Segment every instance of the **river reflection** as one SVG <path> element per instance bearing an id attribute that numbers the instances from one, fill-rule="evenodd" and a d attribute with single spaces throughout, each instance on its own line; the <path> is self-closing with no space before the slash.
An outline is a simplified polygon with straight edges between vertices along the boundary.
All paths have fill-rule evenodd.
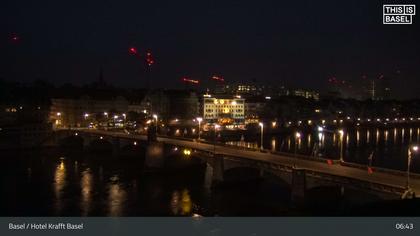
<path id="1" fill-rule="evenodd" d="M 81 173 L 82 177 L 80 182 L 81 192 L 81 198 L 82 196 L 81 202 L 82 216 L 87 216 L 91 208 L 92 191 L 93 179 L 92 174 L 89 168 L 87 168 Z"/>
<path id="2" fill-rule="evenodd" d="M 345 161 L 363 164 L 367 164 L 369 156 L 373 153 L 373 166 L 402 170 L 406 170 L 407 158 L 407 149 L 411 144 L 420 142 L 420 127 L 413 127 L 411 128 L 374 128 L 370 129 L 358 128 L 350 130 L 344 130 L 343 143 L 343 155 Z M 322 157 L 330 159 L 339 159 L 340 151 L 341 138 L 337 130 L 329 130 L 322 132 L 315 131 L 311 133 L 306 133 L 300 132 L 300 138 L 295 135 L 274 136 L 268 135 L 264 136 L 264 148 L 272 151 L 294 153 Z M 260 148 L 259 136 L 250 136 L 241 141 L 229 141 L 225 144 L 251 148 Z M 414 158 L 412 167 L 414 172 L 420 172 L 420 163 L 419 158 Z M 282 145 L 275 145 L 280 142 Z"/>
<path id="3" fill-rule="evenodd" d="M 123 210 L 124 203 L 126 200 L 126 191 L 121 185 L 119 181 L 119 176 L 115 175 L 110 178 L 110 182 L 108 185 L 108 199 L 109 215 L 112 216 L 119 216 L 122 214 Z"/>
<path id="4" fill-rule="evenodd" d="M 172 194 L 170 205 L 173 215 L 190 215 L 192 211 L 192 201 L 188 190 L 186 189 L 185 189 L 181 191 L 174 191 Z"/>
<path id="5" fill-rule="evenodd" d="M 56 209 L 58 212 L 61 211 L 62 207 L 62 201 L 63 189 L 65 188 L 66 182 L 66 167 L 64 162 L 64 158 L 60 158 L 60 163 L 56 166 L 55 170 L 54 181 L 54 188 L 56 204 Z"/>
<path id="6" fill-rule="evenodd" d="M 104 156 L 94 159 L 88 154 L 83 154 L 83 158 L 76 161 L 73 157 L 55 153 L 35 153 L 29 152 L 20 156 L 12 155 L 6 158 L 0 167 L 0 192 L 2 199 L 0 206 L 2 216 L 192 216 L 196 215 L 213 216 L 217 215 L 226 216 L 281 216 L 306 214 L 306 209 L 297 207 L 290 202 L 290 187 L 283 181 L 267 174 L 267 178 L 242 182 L 216 189 L 212 187 L 211 182 L 213 171 L 211 166 L 193 171 L 184 171 L 167 173 L 163 172 L 145 172 L 143 164 L 135 158 L 126 160 Z M 287 148 L 287 139 L 276 139 L 271 144 L 278 148 Z M 363 201 L 371 201 L 375 198 L 366 193 L 358 193 Z M 309 200 L 324 199 L 321 191 L 318 197 L 318 189 Z M 300 149 L 308 148 L 306 138 L 302 136 Z M 336 203 L 345 206 L 354 199 L 344 201 L 340 200 Z M 317 139 L 312 134 L 311 142 Z M 326 205 L 330 206 L 332 202 L 326 201 Z M 320 215 L 325 211 L 319 211 Z M 283 144 L 277 145 L 278 141 Z"/>

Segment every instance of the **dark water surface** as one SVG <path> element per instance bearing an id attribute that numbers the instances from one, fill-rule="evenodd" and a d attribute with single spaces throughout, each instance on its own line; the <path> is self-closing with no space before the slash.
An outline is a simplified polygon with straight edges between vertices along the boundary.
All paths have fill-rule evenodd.
<path id="1" fill-rule="evenodd" d="M 204 168 L 198 167 L 186 170 L 176 170 L 155 172 L 145 171 L 140 153 L 130 157 L 114 158 L 106 154 L 89 154 L 85 152 L 69 154 L 64 154 L 60 151 L 51 149 L 42 151 L 3 152 L 1 165 L 0 212 L 2 216 L 192 216 L 196 214 L 207 216 L 279 216 L 302 215 L 341 215 L 346 209 L 381 200 L 374 195 L 359 191 L 337 187 L 328 187 L 309 190 L 305 204 L 296 204 L 290 200 L 290 186 L 277 178 L 269 178 L 237 182 L 217 188 L 211 188 Z"/>

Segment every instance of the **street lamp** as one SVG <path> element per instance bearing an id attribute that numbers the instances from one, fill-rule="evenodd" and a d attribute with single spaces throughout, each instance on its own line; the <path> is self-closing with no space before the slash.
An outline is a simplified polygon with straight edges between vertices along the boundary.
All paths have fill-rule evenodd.
<path id="1" fill-rule="evenodd" d="M 259 126 L 261 127 L 261 140 L 260 149 L 263 150 L 264 149 L 263 146 L 263 136 L 264 124 L 261 122 L 259 122 Z"/>
<path id="2" fill-rule="evenodd" d="M 157 114 L 153 114 L 153 118 L 155 119 L 155 127 L 156 125 L 155 132 L 157 135 L 158 131 L 158 115 Z"/>
<path id="3" fill-rule="evenodd" d="M 216 150 L 216 135 L 217 131 L 220 127 L 220 125 L 216 124 L 214 126 L 214 141 L 213 145 L 214 143 L 213 148 L 213 156 L 215 156 Z"/>
<path id="4" fill-rule="evenodd" d="M 88 113 L 84 113 L 84 117 L 85 123 L 87 123 L 86 120 L 88 119 L 89 115 Z M 86 124 L 88 128 L 88 126 L 90 125 Z"/>
<path id="5" fill-rule="evenodd" d="M 201 118 L 203 117 L 197 117 L 196 119 L 198 122 L 198 126 L 199 124 L 198 129 L 198 140 L 202 139 L 201 138 L 201 123 L 203 119 Z"/>
<path id="6" fill-rule="evenodd" d="M 342 129 L 338 131 L 340 135 L 340 162 L 341 162 L 345 161 L 343 159 L 343 142 L 344 136 L 344 132 Z"/>
<path id="7" fill-rule="evenodd" d="M 57 118 L 55 122 L 56 122 L 57 127 L 62 125 L 61 116 L 61 112 L 57 112 L 57 114 L 56 112 Z"/>
<path id="8" fill-rule="evenodd" d="M 323 135 L 324 129 L 322 126 L 318 126 L 318 140 L 320 145 L 322 142 Z"/>
<path id="9" fill-rule="evenodd" d="M 325 129 L 321 126 L 318 126 L 318 132 L 322 133 L 324 130 Z"/>
<path id="10" fill-rule="evenodd" d="M 407 180 L 406 185 L 407 189 L 410 189 L 410 171 L 412 156 L 412 152 L 417 152 L 419 150 L 419 146 L 417 145 L 413 145 L 415 146 L 409 146 L 408 150 L 407 169 Z"/>
<path id="11" fill-rule="evenodd" d="M 296 157 L 297 153 L 297 145 L 298 139 L 300 142 L 301 134 L 300 132 L 296 132 L 295 137 L 295 147 L 294 154 Z"/>

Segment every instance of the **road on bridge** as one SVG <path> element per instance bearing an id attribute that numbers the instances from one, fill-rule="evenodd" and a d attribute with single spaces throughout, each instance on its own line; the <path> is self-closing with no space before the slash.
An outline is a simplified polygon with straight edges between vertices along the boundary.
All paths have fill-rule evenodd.
<path id="1" fill-rule="evenodd" d="M 239 157 L 257 161 L 266 162 L 290 167 L 294 166 L 316 172 L 349 178 L 374 183 L 400 188 L 405 188 L 407 179 L 405 175 L 382 172 L 367 173 L 369 172 L 363 169 L 337 164 L 329 165 L 325 162 L 314 161 L 306 159 L 295 158 L 288 156 L 251 150 L 240 149 L 233 147 L 219 145 L 215 145 L 203 142 L 198 142 L 166 137 L 158 137 L 158 141 L 163 143 L 210 152 L 214 151 L 218 154 Z M 146 136 L 142 135 L 121 133 L 97 130 L 83 130 L 86 132 L 123 138 L 143 140 L 146 140 Z M 410 185 L 414 192 L 420 193 L 420 178 L 410 178 Z"/>

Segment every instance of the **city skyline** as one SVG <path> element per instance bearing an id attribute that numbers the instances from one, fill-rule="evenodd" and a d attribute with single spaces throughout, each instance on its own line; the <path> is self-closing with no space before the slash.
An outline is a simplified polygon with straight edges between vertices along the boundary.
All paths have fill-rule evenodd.
<path id="1" fill-rule="evenodd" d="M 1 10 L 0 18 L 2 22 L 0 63 L 4 66 L 0 73 L 0 78 L 18 82 L 28 82 L 40 77 L 58 85 L 66 83 L 84 84 L 97 78 L 101 68 L 108 83 L 121 87 L 144 87 L 148 78 L 152 78 L 151 87 L 162 87 L 183 88 L 181 78 L 186 77 L 201 81 L 200 86 L 205 88 L 212 75 L 222 75 L 228 83 L 249 82 L 255 80 L 263 84 L 283 84 L 289 87 L 305 88 L 328 91 L 330 78 L 334 78 L 351 83 L 357 83 L 364 78 L 376 79 L 382 76 L 390 78 L 393 95 L 397 98 L 418 98 L 416 81 L 420 74 L 418 69 L 420 32 L 416 28 L 416 18 L 413 25 L 402 26 L 382 25 L 382 1 L 357 1 L 343 5 L 332 1 L 299 3 L 268 1 L 257 4 L 251 1 L 231 2 L 209 1 L 203 4 L 186 1 L 173 3 L 157 2 L 117 2 L 92 1 L 81 5 L 74 1 L 65 6 L 49 1 L 41 3 L 8 2 Z M 149 76 L 144 70 L 143 60 L 147 52 L 152 52 L 155 61 Z M 141 60 L 129 53 L 132 47 L 139 51 Z"/>

